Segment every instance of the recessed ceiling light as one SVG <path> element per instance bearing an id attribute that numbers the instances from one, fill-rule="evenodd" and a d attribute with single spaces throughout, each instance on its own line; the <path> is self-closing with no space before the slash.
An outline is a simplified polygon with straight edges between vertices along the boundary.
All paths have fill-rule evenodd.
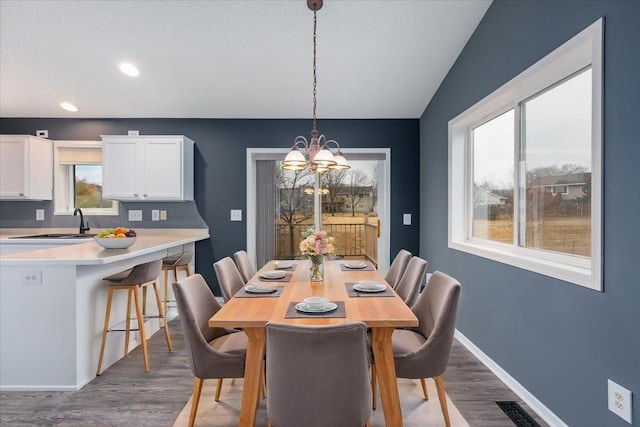
<path id="1" fill-rule="evenodd" d="M 62 102 L 60 105 L 62 108 L 68 111 L 73 112 L 77 112 L 78 110 L 78 108 L 74 105 L 70 103 L 66 102 Z"/>
<path id="2" fill-rule="evenodd" d="M 138 77 L 140 73 L 138 69 L 133 65 L 129 63 L 122 63 L 119 65 L 119 69 L 125 74 L 132 77 Z"/>

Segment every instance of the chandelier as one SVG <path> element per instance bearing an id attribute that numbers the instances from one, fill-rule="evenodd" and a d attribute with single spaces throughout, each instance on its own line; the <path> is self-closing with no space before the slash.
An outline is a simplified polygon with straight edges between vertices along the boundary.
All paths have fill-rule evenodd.
<path id="1" fill-rule="evenodd" d="M 317 91 L 316 58 L 316 35 L 317 23 L 316 12 L 323 6 L 323 0 L 307 0 L 307 6 L 314 12 L 313 29 L 313 129 L 311 133 L 311 139 L 309 143 L 303 136 L 296 136 L 294 143 L 282 164 L 283 169 L 294 171 L 301 171 L 309 164 L 312 172 L 317 173 L 322 173 L 331 170 L 338 170 L 349 169 L 350 166 L 341 151 L 338 143 L 334 140 L 327 140 L 324 135 L 318 136 L 316 117 L 316 108 L 317 104 L 316 95 Z M 331 151 L 330 145 L 335 145 L 335 152 Z"/>

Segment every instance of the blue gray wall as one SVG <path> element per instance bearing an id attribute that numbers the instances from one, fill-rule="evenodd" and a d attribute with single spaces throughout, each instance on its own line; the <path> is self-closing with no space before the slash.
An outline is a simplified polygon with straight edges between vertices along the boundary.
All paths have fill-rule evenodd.
<path id="1" fill-rule="evenodd" d="M 640 421 L 640 286 L 637 255 L 640 251 L 640 192 L 638 124 L 640 106 L 640 1 L 494 1 L 480 24 L 420 119 L 421 159 L 421 228 L 420 253 L 430 261 L 430 268 L 447 272 L 459 279 L 463 286 L 458 329 L 508 372 L 565 422 L 572 426 L 625 426 L 629 424 L 607 410 L 607 379 L 613 380 L 634 392 L 633 416 L 637 425 Z M 602 293 L 447 248 L 447 122 L 549 53 L 600 17 L 605 17 L 604 156 L 604 289 Z"/>
<path id="2" fill-rule="evenodd" d="M 296 135 L 310 135 L 311 120 L 232 120 L 210 119 L 40 119 L 0 118 L 0 134 L 34 134 L 36 129 L 47 129 L 51 140 L 99 140 L 102 134 L 127 134 L 127 130 L 139 130 L 141 134 L 178 134 L 187 136 L 195 141 L 195 203 L 124 203 L 122 209 L 145 209 L 145 213 L 153 208 L 168 210 L 168 222 L 151 222 L 149 216 L 141 223 L 128 223 L 124 213 L 116 219 L 89 217 L 92 227 L 107 227 L 118 224 L 128 224 L 132 227 L 149 228 L 161 227 L 192 228 L 201 226 L 203 221 L 210 228 L 211 239 L 196 245 L 196 268 L 219 295 L 212 262 L 246 248 L 246 222 L 229 222 L 230 209 L 242 209 L 246 219 L 246 148 L 289 148 Z M 412 226 L 402 226 L 402 213 L 410 213 L 415 217 L 419 217 L 419 121 L 415 119 L 402 120 L 319 120 L 319 130 L 349 148 L 391 148 L 391 254 L 395 253 L 403 247 L 417 254 L 419 243 L 419 225 L 416 221 Z M 77 225 L 79 219 L 71 217 L 55 217 L 50 223 L 34 221 L 36 208 L 51 209 L 51 202 L 0 202 L 0 227 L 68 227 Z"/>

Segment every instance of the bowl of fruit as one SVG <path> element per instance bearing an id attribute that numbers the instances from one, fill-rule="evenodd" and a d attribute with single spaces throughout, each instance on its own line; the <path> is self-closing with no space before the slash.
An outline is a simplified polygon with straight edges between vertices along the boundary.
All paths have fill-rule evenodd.
<path id="1" fill-rule="evenodd" d="M 135 243 L 136 237 L 136 233 L 133 229 L 129 229 L 124 227 L 118 227 L 114 228 L 110 228 L 102 231 L 95 237 L 96 242 L 105 249 L 124 249 L 129 247 Z"/>

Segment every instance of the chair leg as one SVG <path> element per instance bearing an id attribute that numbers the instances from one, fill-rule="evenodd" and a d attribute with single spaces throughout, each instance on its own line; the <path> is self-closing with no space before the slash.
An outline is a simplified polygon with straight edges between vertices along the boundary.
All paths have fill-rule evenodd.
<path id="1" fill-rule="evenodd" d="M 219 378 L 218 380 L 214 399 L 216 402 L 219 401 L 223 382 L 223 378 Z"/>
<path id="2" fill-rule="evenodd" d="M 125 357 L 128 353 L 128 348 L 130 336 L 131 313 L 131 301 L 133 289 L 127 289 L 127 308 L 125 328 L 124 351 Z"/>
<path id="3" fill-rule="evenodd" d="M 133 291 L 134 293 L 134 300 L 136 309 L 136 313 L 138 324 L 138 326 L 141 342 L 145 367 L 145 371 L 148 372 L 150 371 L 148 357 L 147 347 L 146 336 L 144 328 L 144 317 L 141 310 L 139 298 L 138 291 L 139 286 L 136 286 Z"/>
<path id="4" fill-rule="evenodd" d="M 448 411 L 446 397 L 444 382 L 443 376 L 441 375 L 433 378 L 435 382 L 439 400 L 444 419 L 446 427 L 451 427 Z"/>
<path id="5" fill-rule="evenodd" d="M 163 267 L 164 273 L 164 300 L 164 305 L 163 303 L 164 310 L 164 314 L 166 317 L 167 309 L 167 302 L 168 298 L 167 294 L 168 290 L 168 269 L 164 268 Z"/>
<path id="6" fill-rule="evenodd" d="M 371 423 L 372 422 L 368 421 L 365 423 L 365 427 L 371 427 Z"/>
<path id="7" fill-rule="evenodd" d="M 424 400 L 429 400 L 429 398 L 426 384 L 426 380 L 423 378 L 420 379 L 420 380 L 424 396 Z"/>
<path id="8" fill-rule="evenodd" d="M 187 276 L 191 276 L 192 274 L 190 267 L 190 265 L 188 264 L 186 264 L 186 268 Z"/>
<path id="9" fill-rule="evenodd" d="M 192 396 L 192 404 L 191 409 L 188 426 L 193 427 L 194 425 L 200 398 L 203 384 L 203 379 L 196 377 L 195 380 Z"/>
<path id="10" fill-rule="evenodd" d="M 154 280 L 153 285 L 159 316 L 162 318 L 167 346 L 170 352 L 172 349 L 172 345 L 169 333 L 168 324 L 166 317 L 166 313 L 162 312 L 163 308 L 160 300 L 158 287 L 156 282 Z"/>
<path id="11" fill-rule="evenodd" d="M 260 381 L 262 397 L 264 400 L 266 397 L 266 370 L 264 360 L 262 363 L 262 368 Z"/>
<path id="12" fill-rule="evenodd" d="M 143 295 L 142 312 L 143 316 L 146 315 L 147 297 L 147 290 L 146 286 L 144 286 L 142 287 Z"/>
<path id="13" fill-rule="evenodd" d="M 371 377 L 372 399 L 372 409 L 376 411 L 377 405 L 377 381 L 376 366 L 372 362 L 371 367 Z"/>
<path id="14" fill-rule="evenodd" d="M 97 369 L 96 374 L 98 377 L 101 373 L 101 367 L 103 359 L 103 355 L 105 346 L 108 329 L 108 322 L 109 324 L 111 306 L 113 293 L 113 289 L 109 288 L 108 291 L 108 296 L 106 309 L 105 316 L 105 320 L 103 330 L 101 347 Z"/>

